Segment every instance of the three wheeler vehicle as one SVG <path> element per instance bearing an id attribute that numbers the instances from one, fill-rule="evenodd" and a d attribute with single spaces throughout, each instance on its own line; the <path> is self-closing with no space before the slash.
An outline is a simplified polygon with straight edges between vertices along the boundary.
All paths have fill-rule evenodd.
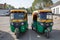
<path id="1" fill-rule="evenodd" d="M 52 31 L 53 21 L 53 15 L 51 10 L 36 10 L 38 11 L 34 11 L 32 14 L 33 20 L 32 26 L 32 30 L 39 32 L 37 33 L 41 33 L 45 34 L 46 38 L 49 38 L 50 36 L 50 32 Z"/>
<path id="2" fill-rule="evenodd" d="M 27 31 L 28 27 L 28 23 L 27 20 L 28 22 L 27 15 L 27 11 L 26 10 L 18 9 L 19 10 L 15 9 L 16 10 L 12 9 L 14 10 L 10 10 L 10 25 L 11 31 L 15 33 L 17 39 L 18 37 L 19 39 L 19 34 L 25 33 Z"/>

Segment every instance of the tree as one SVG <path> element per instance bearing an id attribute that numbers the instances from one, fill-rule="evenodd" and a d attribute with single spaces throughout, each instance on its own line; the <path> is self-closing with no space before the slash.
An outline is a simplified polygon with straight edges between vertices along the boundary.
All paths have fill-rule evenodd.
<path id="1" fill-rule="evenodd" d="M 52 4 L 53 6 L 53 4 L 52 0 L 34 0 L 33 4 L 32 2 L 32 7 L 33 11 L 38 9 L 42 9 L 46 7 L 50 7 Z"/>
<path id="2" fill-rule="evenodd" d="M 15 9 L 14 6 L 8 5 L 7 4 L 7 8 L 10 9 Z"/>
<path id="3" fill-rule="evenodd" d="M 5 4 L 4 8 L 7 9 L 15 9 L 15 7 L 5 3 L 4 6 Z"/>
<path id="4" fill-rule="evenodd" d="M 53 5 L 53 4 L 52 0 L 43 0 L 45 3 L 44 2 L 45 6 L 45 7 L 49 7 L 49 6 Z"/>
<path id="5" fill-rule="evenodd" d="M 21 8 L 17 8 L 20 9 L 26 9 L 23 7 Z"/>

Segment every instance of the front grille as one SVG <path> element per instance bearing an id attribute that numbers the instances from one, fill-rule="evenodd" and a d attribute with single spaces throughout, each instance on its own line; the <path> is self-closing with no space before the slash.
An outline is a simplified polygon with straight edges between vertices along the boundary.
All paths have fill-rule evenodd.
<path id="1" fill-rule="evenodd" d="M 13 23 L 13 25 L 15 28 L 19 28 L 20 27 L 22 22 L 18 23 Z"/>
<path id="2" fill-rule="evenodd" d="M 45 23 L 45 28 L 48 28 L 50 25 L 50 23 Z"/>

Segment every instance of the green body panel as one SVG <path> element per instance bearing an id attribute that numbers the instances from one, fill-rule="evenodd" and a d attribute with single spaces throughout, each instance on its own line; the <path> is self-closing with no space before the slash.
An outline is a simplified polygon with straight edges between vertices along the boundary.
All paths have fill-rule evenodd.
<path id="1" fill-rule="evenodd" d="M 19 32 L 25 32 L 26 30 L 25 24 L 24 26 L 22 26 L 19 28 Z"/>
<path id="2" fill-rule="evenodd" d="M 44 29 L 44 27 L 38 24 L 37 25 L 37 32 L 39 32 L 43 33 Z"/>
<path id="3" fill-rule="evenodd" d="M 28 22 L 26 20 L 25 25 L 25 26 L 28 30 Z"/>
<path id="4" fill-rule="evenodd" d="M 19 27 L 19 32 L 25 32 L 28 28 L 28 24 L 26 20 L 25 23 L 25 24 Z M 10 25 L 11 31 L 14 32 L 15 32 L 15 29 L 13 25 Z"/>
<path id="5" fill-rule="evenodd" d="M 13 25 L 10 25 L 10 28 L 13 33 L 15 30 L 15 29 Z"/>
<path id="6" fill-rule="evenodd" d="M 32 24 L 33 25 L 31 26 L 36 28 L 37 26 L 37 22 L 33 22 Z"/>
<path id="7" fill-rule="evenodd" d="M 46 28 L 45 30 L 45 26 L 43 26 L 38 22 L 33 22 L 32 26 L 33 24 L 33 28 L 34 26 L 37 31 L 38 32 L 42 33 L 45 32 Z M 50 28 L 49 26 L 50 29 L 50 33 L 52 30 L 52 26 L 50 24 Z"/>

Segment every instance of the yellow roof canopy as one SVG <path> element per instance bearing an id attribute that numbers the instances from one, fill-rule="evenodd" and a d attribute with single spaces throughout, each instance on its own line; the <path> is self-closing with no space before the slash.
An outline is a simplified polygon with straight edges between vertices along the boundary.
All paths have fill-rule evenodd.
<path id="1" fill-rule="evenodd" d="M 11 10 L 9 11 L 13 13 L 14 12 L 26 12 L 27 14 L 27 11 L 26 10 L 22 10 L 18 9 L 20 10 Z"/>
<path id="2" fill-rule="evenodd" d="M 32 13 L 34 15 L 35 14 L 39 14 L 41 12 L 53 12 L 50 10 L 37 10 Z"/>
<path id="3" fill-rule="evenodd" d="M 53 12 L 50 10 L 37 10 L 40 12 Z"/>

